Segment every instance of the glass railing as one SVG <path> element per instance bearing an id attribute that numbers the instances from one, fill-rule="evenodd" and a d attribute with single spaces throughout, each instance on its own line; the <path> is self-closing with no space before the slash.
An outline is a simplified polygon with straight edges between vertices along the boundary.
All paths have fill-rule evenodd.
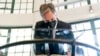
<path id="1" fill-rule="evenodd" d="M 90 45 L 86 43 L 77 42 L 76 39 L 73 38 L 73 34 L 70 30 L 66 29 L 59 29 L 55 30 L 54 28 L 54 30 L 50 29 L 35 29 L 35 31 L 33 31 L 33 35 L 32 38 L 34 38 L 29 40 L 28 38 L 25 40 L 18 41 L 14 42 L 10 42 L 7 44 L 0 46 L 0 56 L 100 56 L 100 49 L 96 47 Z M 23 38 L 21 37 L 20 37 L 21 39 Z"/>

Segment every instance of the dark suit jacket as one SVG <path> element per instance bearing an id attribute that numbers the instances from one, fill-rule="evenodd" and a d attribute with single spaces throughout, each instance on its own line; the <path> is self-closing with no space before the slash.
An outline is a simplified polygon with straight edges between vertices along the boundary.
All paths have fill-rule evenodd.
<path id="1" fill-rule="evenodd" d="M 35 30 L 35 35 L 34 35 L 35 39 L 43 39 L 44 38 L 45 39 L 45 38 L 49 38 L 52 39 L 52 30 L 44 30 L 44 29 L 48 29 L 51 28 L 51 29 L 54 28 L 56 22 L 54 21 L 50 23 L 45 23 L 44 21 L 40 21 L 36 23 L 36 25 L 35 28 L 36 30 Z M 70 31 L 71 30 L 71 25 L 67 23 L 63 22 L 62 21 L 58 20 L 57 28 L 58 30 L 56 31 L 56 38 L 60 38 L 60 39 L 73 39 L 74 37 L 73 37 L 73 34 L 72 31 Z M 50 50 L 49 50 L 50 51 L 50 54 L 63 54 L 63 52 L 64 50 L 59 49 L 58 43 L 52 44 L 52 43 L 49 43 L 49 48 Z M 44 49 L 45 49 L 44 44 L 36 44 L 36 54 L 45 54 L 45 50 Z M 42 30 L 40 30 L 41 28 Z M 63 31 L 62 29 L 64 29 Z M 50 27 L 48 28 L 48 27 Z M 61 29 L 59 30 L 59 29 Z M 69 29 L 70 29 L 70 30 Z M 44 48 L 43 47 L 44 47 Z"/>

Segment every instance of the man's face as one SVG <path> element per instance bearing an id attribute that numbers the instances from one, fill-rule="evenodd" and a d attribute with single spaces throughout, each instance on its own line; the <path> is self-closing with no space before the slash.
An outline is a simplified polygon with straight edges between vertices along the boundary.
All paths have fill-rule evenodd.
<path id="1" fill-rule="evenodd" d="M 55 16 L 53 12 L 49 9 L 50 10 L 48 10 L 42 15 L 44 19 L 46 22 L 50 22 L 54 20 L 55 20 Z"/>

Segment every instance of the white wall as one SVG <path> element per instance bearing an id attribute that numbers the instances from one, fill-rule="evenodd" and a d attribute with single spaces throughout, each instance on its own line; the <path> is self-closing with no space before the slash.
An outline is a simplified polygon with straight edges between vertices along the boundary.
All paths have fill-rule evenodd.
<path id="1" fill-rule="evenodd" d="M 94 12 L 93 13 L 89 13 L 88 9 L 89 11 L 89 7 L 87 6 L 82 7 L 78 8 L 70 9 L 59 11 L 57 11 L 57 15 L 60 20 L 68 22 L 73 22 L 85 20 L 91 19 L 96 17 L 100 17 L 100 3 L 96 4 L 93 5 Z M 29 26 L 33 25 L 34 26 L 37 21 L 42 19 L 39 13 L 40 12 L 36 12 L 32 14 L 0 14 L 0 26 Z"/>
<path id="2" fill-rule="evenodd" d="M 61 11 L 60 11 L 57 13 L 59 18 L 60 18 L 67 22 L 73 22 L 85 20 L 91 19 L 95 18 L 100 17 L 100 3 L 92 5 L 93 9 L 94 12 L 92 13 L 89 12 L 89 6 L 80 7 L 80 8 L 69 9 Z"/>
<path id="3" fill-rule="evenodd" d="M 40 5 L 44 3 L 44 0 L 34 0 L 34 11 L 38 11 L 40 6 Z"/>

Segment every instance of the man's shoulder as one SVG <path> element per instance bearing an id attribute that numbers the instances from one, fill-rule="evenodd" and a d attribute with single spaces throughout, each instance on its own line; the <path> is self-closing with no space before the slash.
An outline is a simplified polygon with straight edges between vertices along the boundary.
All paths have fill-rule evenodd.
<path id="1" fill-rule="evenodd" d="M 71 25 L 69 23 L 59 20 L 58 21 L 59 23 L 65 25 Z"/>
<path id="2" fill-rule="evenodd" d="M 71 27 L 70 23 L 69 23 L 59 20 L 58 22 L 58 26 L 62 28 L 72 29 L 71 28 Z"/>
<path id="3" fill-rule="evenodd" d="M 44 21 L 40 20 L 42 21 L 37 21 L 35 25 L 36 25 L 36 28 L 39 27 L 44 24 Z"/>
<path id="4" fill-rule="evenodd" d="M 36 24 L 37 25 L 45 24 L 44 23 L 44 21 L 42 19 L 41 21 L 37 21 Z"/>
<path id="5" fill-rule="evenodd" d="M 42 19 L 41 21 L 37 21 L 36 23 L 43 23 L 44 21 Z"/>

